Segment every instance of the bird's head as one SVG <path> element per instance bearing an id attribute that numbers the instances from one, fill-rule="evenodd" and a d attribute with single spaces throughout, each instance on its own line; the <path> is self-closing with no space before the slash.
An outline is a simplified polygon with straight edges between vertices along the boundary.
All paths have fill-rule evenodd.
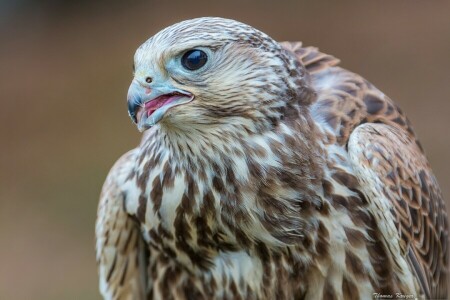
<path id="1" fill-rule="evenodd" d="M 218 126 L 235 122 L 248 126 L 250 131 L 271 124 L 278 118 L 282 118 L 287 105 L 291 102 L 301 100 L 306 86 L 305 72 L 302 66 L 276 42 L 264 33 L 237 21 L 219 18 L 199 18 L 181 22 L 166 28 L 155 35 L 137 49 L 134 59 L 134 77 L 128 92 L 128 113 L 140 130 L 143 131 L 157 124 L 164 124 L 170 127 L 185 128 Z"/>

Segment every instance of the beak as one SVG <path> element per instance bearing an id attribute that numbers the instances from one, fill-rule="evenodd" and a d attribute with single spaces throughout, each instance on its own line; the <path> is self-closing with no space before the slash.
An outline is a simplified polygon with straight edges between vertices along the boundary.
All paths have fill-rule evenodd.
<path id="1" fill-rule="evenodd" d="M 160 84 L 152 84 L 145 86 L 141 85 L 137 80 L 133 80 L 129 88 L 127 97 L 128 113 L 131 118 L 141 132 L 157 124 L 164 116 L 167 111 L 172 107 L 190 102 L 194 99 L 194 96 L 188 92 L 174 87 L 168 83 Z"/>

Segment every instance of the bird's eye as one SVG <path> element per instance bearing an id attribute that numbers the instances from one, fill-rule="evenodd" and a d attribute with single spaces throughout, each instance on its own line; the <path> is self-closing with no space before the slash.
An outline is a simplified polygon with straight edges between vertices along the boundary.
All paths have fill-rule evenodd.
<path id="1" fill-rule="evenodd" d="M 196 49 L 195 49 L 187 51 L 182 57 L 181 60 L 183 67 L 191 71 L 197 70 L 204 66 L 206 64 L 207 60 L 207 55 L 204 51 Z"/>

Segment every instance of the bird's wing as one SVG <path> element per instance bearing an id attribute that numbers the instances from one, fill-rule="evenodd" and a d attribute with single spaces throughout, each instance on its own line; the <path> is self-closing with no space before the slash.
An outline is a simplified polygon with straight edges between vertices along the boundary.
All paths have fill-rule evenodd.
<path id="1" fill-rule="evenodd" d="M 121 185 L 124 181 L 132 165 L 136 154 L 136 150 L 132 150 L 123 156 L 114 166 L 110 172 L 103 187 L 99 204 L 96 225 L 96 252 L 100 281 L 100 291 L 105 299 L 145 299 L 147 292 L 147 266 L 148 252 L 147 247 L 141 235 L 140 229 L 136 220 L 125 211 L 124 199 L 125 195 L 122 191 Z"/>
<path id="2" fill-rule="evenodd" d="M 400 252 L 416 278 L 424 294 L 429 297 L 442 298 L 446 297 L 447 281 L 446 283 L 448 256 L 448 233 L 447 214 L 439 187 L 426 159 L 413 137 L 399 127 L 382 124 L 367 123 L 357 127 L 351 135 L 348 144 L 348 151 L 360 182 L 365 188 L 366 193 L 375 205 L 372 210 L 374 214 L 379 214 L 378 222 L 387 224 L 384 233 L 384 238 L 392 245 L 397 244 Z"/>
<path id="3" fill-rule="evenodd" d="M 294 54 L 299 61 L 304 65 L 309 74 L 313 74 L 321 71 L 325 69 L 339 64 L 340 60 L 330 55 L 320 52 L 318 48 L 314 47 L 302 47 L 302 42 L 281 42 L 280 45 L 285 49 Z"/>

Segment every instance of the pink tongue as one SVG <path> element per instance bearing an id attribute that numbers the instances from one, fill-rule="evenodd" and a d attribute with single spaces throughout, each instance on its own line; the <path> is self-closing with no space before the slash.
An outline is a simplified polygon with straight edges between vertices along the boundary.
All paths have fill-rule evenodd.
<path id="1" fill-rule="evenodd" d="M 175 97 L 172 95 L 162 95 L 153 100 L 146 103 L 145 104 L 145 111 L 147 112 L 147 116 L 149 116 L 155 111 L 162 106 L 170 101 L 172 97 Z"/>

